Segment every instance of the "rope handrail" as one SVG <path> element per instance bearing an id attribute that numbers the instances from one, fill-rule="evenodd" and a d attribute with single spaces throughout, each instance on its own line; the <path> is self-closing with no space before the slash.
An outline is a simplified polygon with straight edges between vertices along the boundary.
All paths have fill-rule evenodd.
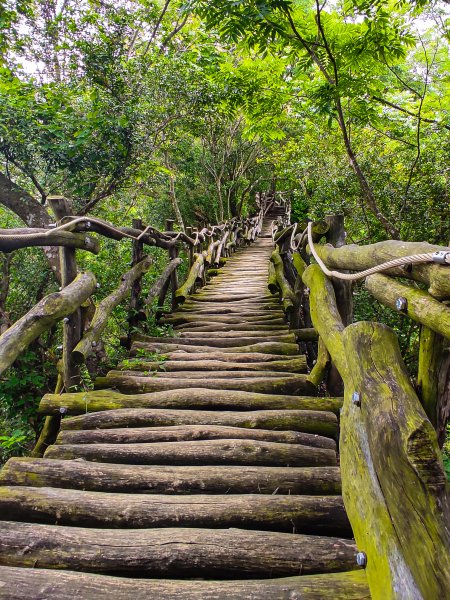
<path id="1" fill-rule="evenodd" d="M 316 252 L 312 236 L 312 222 L 309 222 L 307 229 L 309 247 L 314 258 L 321 269 L 327 276 L 348 281 L 355 281 L 366 278 L 370 275 L 397 267 L 413 264 L 418 264 L 432 262 L 440 264 L 450 264 L 450 250 L 446 252 L 441 251 L 429 253 L 418 254 L 397 258 L 375 266 L 360 272 L 351 274 L 328 269 L 325 264 Z"/>

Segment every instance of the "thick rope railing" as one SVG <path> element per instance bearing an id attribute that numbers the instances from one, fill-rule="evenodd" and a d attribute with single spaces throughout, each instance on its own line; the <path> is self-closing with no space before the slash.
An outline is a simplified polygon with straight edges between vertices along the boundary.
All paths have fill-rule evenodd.
<path id="1" fill-rule="evenodd" d="M 312 255 L 321 269 L 328 277 L 332 277 L 343 280 L 350 281 L 355 281 L 366 278 L 370 275 L 388 270 L 392 268 L 404 266 L 412 264 L 417 264 L 433 262 L 441 265 L 450 264 L 450 247 L 448 252 L 440 251 L 429 253 L 418 254 L 397 258 L 375 266 L 360 272 L 351 274 L 328 269 L 325 264 L 316 252 L 312 236 L 312 222 L 309 222 L 307 229 L 309 247 Z"/>

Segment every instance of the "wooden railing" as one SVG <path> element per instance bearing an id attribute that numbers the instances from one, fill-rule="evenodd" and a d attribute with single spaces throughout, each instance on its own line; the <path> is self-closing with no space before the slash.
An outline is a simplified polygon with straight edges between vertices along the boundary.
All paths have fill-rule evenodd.
<path id="1" fill-rule="evenodd" d="M 450 298 L 450 248 L 414 243 L 391 241 L 365 246 L 346 246 L 343 217 L 335 216 L 310 225 L 309 237 L 306 225 L 273 223 L 273 234 L 276 247 L 272 256 L 273 267 L 269 273 L 269 289 L 279 295 L 293 328 L 314 326 L 319 336 L 318 345 L 308 341 L 305 347 L 312 368 L 308 378 L 317 388 L 334 395 L 344 390 L 344 402 L 340 417 L 340 460 L 344 501 L 359 549 L 358 560 L 366 569 L 372 597 L 376 599 L 399 598 L 422 598 L 431 600 L 446 597 L 450 588 L 449 534 L 450 512 L 448 488 L 438 442 L 442 437 L 449 414 L 450 402 L 450 310 L 446 303 Z M 405 366 L 395 332 L 384 324 L 375 322 L 353 322 L 352 279 L 361 278 L 358 273 L 398 258 L 403 265 L 365 277 L 364 287 L 380 302 L 421 324 L 418 376 L 414 384 Z M 313 247 L 324 269 L 355 274 L 350 277 L 328 276 L 311 256 Z M 410 256 L 434 254 L 436 260 L 414 264 Z M 427 290 L 405 283 L 404 278 L 425 286 Z"/>
<path id="2" fill-rule="evenodd" d="M 129 296 L 129 333 L 121 342 L 129 345 L 131 334 L 141 321 L 149 317 L 151 307 L 156 299 L 158 307 L 156 318 L 160 318 L 167 295 L 171 294 L 172 308 L 185 301 L 186 297 L 206 282 L 207 275 L 214 275 L 221 264 L 240 246 L 251 243 L 259 235 L 267 206 L 262 202 L 257 215 L 251 218 L 234 218 L 224 223 L 199 229 L 187 228 L 186 232 L 174 231 L 174 220 L 166 221 L 166 231 L 162 232 L 135 219 L 131 227 L 117 226 L 97 218 L 72 216 L 69 202 L 61 197 L 52 197 L 47 199 L 57 220 L 54 226 L 48 229 L 26 229 L 0 230 L 0 252 L 10 252 L 16 249 L 32 246 L 53 246 L 59 249 L 59 269 L 56 274 L 61 284 L 60 290 L 45 297 L 34 307 L 0 336 L 0 374 L 4 372 L 30 343 L 62 319 L 63 323 L 62 357 L 58 365 L 57 393 L 77 389 L 81 381 L 80 367 L 97 348 L 112 311 Z M 133 246 L 132 268 L 120 277 L 118 287 L 95 306 L 91 298 L 98 285 L 93 273 L 78 273 L 75 251 L 81 249 L 95 254 L 99 253 L 100 245 L 96 235 L 119 241 L 125 239 L 130 240 Z M 146 245 L 165 249 L 168 254 L 168 264 L 149 291 L 146 297 L 142 298 L 142 279 L 151 267 L 152 259 L 144 253 Z M 33 455 L 41 455 L 58 431 L 60 418 L 52 416 L 47 419 Z M 183 247 L 188 257 L 188 275 L 186 281 L 179 287 L 177 269 L 183 260 L 177 255 Z"/>

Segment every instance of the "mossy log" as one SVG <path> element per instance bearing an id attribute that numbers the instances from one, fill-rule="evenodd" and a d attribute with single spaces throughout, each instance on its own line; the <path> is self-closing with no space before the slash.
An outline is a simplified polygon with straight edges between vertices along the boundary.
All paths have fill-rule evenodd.
<path id="1" fill-rule="evenodd" d="M 183 337 L 169 338 L 154 337 L 138 334 L 133 337 L 133 344 L 139 343 L 148 345 L 161 344 L 176 347 L 180 345 L 185 346 L 206 346 L 223 349 L 262 344 L 277 344 L 280 346 L 295 346 L 298 351 L 298 347 L 295 343 L 295 335 L 288 333 L 281 335 L 270 336 L 272 335 L 244 336 L 228 337 L 224 336 L 220 333 L 217 337 L 212 337 L 208 334 L 203 337 L 201 336 L 197 338 L 192 336 L 188 337 L 183 333 Z"/>
<path id="2" fill-rule="evenodd" d="M 330 364 L 331 358 L 329 353 L 324 343 L 322 338 L 319 338 L 318 345 L 318 351 L 316 363 L 311 371 L 308 376 L 308 379 L 313 385 L 317 387 L 324 381 Z"/>
<path id="3" fill-rule="evenodd" d="M 189 370 L 167 372 L 163 370 L 156 371 L 119 369 L 109 371 L 106 375 L 108 377 L 150 377 L 158 380 L 162 379 L 166 380 L 175 381 L 179 379 L 200 380 L 199 385 L 203 385 L 203 381 L 223 379 L 242 379 L 253 378 L 275 379 L 279 381 L 282 378 L 296 377 L 300 374 L 291 372 L 270 371 L 238 370 L 234 371 L 225 369 L 223 370 L 203 371 L 201 370 L 197 371 L 194 364 L 190 362 Z"/>
<path id="4" fill-rule="evenodd" d="M 284 360 L 272 361 L 268 364 L 264 362 L 235 362 L 224 360 L 197 360 L 194 365 L 192 361 L 174 360 L 154 361 L 142 359 L 127 360 L 119 364 L 118 368 L 122 370 L 162 372 L 168 373 L 188 371 L 194 368 L 197 372 L 236 371 L 234 372 L 249 371 L 267 371 L 267 370 L 279 372 L 304 373 L 307 369 L 306 360 L 305 356 L 301 355 L 290 360 Z"/>
<path id="5" fill-rule="evenodd" d="M 237 495 L 190 495 L 188 500 L 173 495 L 129 494 L 20 486 L 16 487 L 5 486 L 0 488 L 0 513 L 4 519 L 67 525 L 118 528 L 181 527 L 229 527 L 258 528 L 291 532 L 294 527 L 298 532 L 351 536 L 351 531 L 341 496 L 301 496 L 249 494 Z"/>
<path id="6" fill-rule="evenodd" d="M 168 466 L 118 465 L 85 461 L 71 461 L 51 459 L 11 458 L 0 472 L 1 485 L 61 488 L 67 488 L 92 491 L 169 494 L 217 494 L 221 493 L 246 494 L 276 494 L 339 495 L 341 491 L 339 468 L 331 466 L 323 467 L 273 467 L 231 466 L 209 467 L 199 466 Z M 69 432 L 82 434 L 88 432 Z"/>
<path id="7" fill-rule="evenodd" d="M 27 569 L 11 567 L 0 567 L 0 600 L 42 600 L 44 594 L 54 600 L 66 600 L 72 596 L 80 600 L 130 600 L 147 600 L 153 597 L 168 600 L 248 600 L 272 600 L 284 598 L 298 598 L 304 600 L 322 600 L 333 590 L 333 600 L 362 600 L 370 598 L 364 571 L 354 571 L 263 580 L 221 581 L 187 581 L 156 579 L 135 579 L 44 569 Z"/>
<path id="8" fill-rule="evenodd" d="M 373 597 L 396 597 L 395 591 L 400 584 L 412 595 L 414 590 L 419 590 L 424 600 L 445 597 L 450 585 L 450 541 L 448 529 L 450 509 L 446 480 L 435 433 L 423 410 L 413 389 L 399 349 L 397 338 L 393 331 L 381 324 L 361 322 L 348 327 L 342 335 L 351 377 L 346 393 L 342 423 L 349 414 L 354 424 L 359 420 L 359 435 L 370 457 L 386 510 L 368 518 L 369 507 L 361 497 L 371 498 L 371 490 L 366 488 L 352 488 L 359 454 L 348 456 L 341 443 L 344 495 L 359 548 L 365 550 L 369 557 L 367 571 Z M 352 389 L 360 392 L 361 407 L 354 406 L 351 399 Z M 348 425 L 343 425 L 346 440 L 349 436 Z M 378 535 L 372 535 L 375 527 Z"/>
<path id="9" fill-rule="evenodd" d="M 151 427 L 74 431 L 69 430 L 60 432 L 55 444 L 114 444 L 170 442 L 222 439 L 240 439 L 266 441 L 288 444 L 299 444 L 316 448 L 323 448 L 335 451 L 337 446 L 334 440 L 321 436 L 293 431 L 282 431 L 260 430 L 245 428 L 216 425 L 186 425 L 182 426 L 160 427 Z"/>
<path id="10" fill-rule="evenodd" d="M 166 267 L 163 272 L 150 289 L 148 294 L 145 300 L 145 313 L 148 318 L 151 308 L 155 298 L 159 297 L 165 285 L 169 280 L 172 274 L 182 262 L 182 258 L 173 258 Z"/>
<path id="11" fill-rule="evenodd" d="M 304 574 L 337 572 L 354 568 L 356 548 L 354 542 L 341 538 L 287 534 L 274 532 L 238 530 L 216 530 L 181 528 L 127 530 L 125 538 L 121 531 L 4 522 L 0 522 L 0 535 L 2 550 L 2 564 L 8 566 L 34 567 L 37 563 L 42 568 L 79 570 L 90 572 L 106 572 L 154 576 L 172 576 L 239 577 L 258 576 L 263 578 Z"/>
<path id="12" fill-rule="evenodd" d="M 79 364 L 83 363 L 92 352 L 100 337 L 107 325 L 108 319 L 112 311 L 130 294 L 133 283 L 149 270 L 153 259 L 146 257 L 121 277 L 121 281 L 118 287 L 98 304 L 91 322 L 80 341 L 75 347 L 71 355 L 74 361 Z"/>
<path id="13" fill-rule="evenodd" d="M 274 267 L 276 275 L 276 279 L 280 290 L 282 306 L 285 313 L 290 313 L 294 309 L 295 301 L 295 295 L 285 276 L 283 262 L 277 247 L 272 254 L 270 260 Z"/>
<path id="14" fill-rule="evenodd" d="M 265 377 L 231 378 L 221 379 L 204 379 L 200 383 L 204 389 L 215 389 L 238 390 L 271 394 L 314 394 L 316 391 L 305 375 L 273 378 Z M 113 388 L 126 393 L 141 393 L 163 391 L 178 389 L 199 388 L 199 380 L 179 377 L 175 379 L 151 377 L 125 376 L 119 371 L 105 377 L 96 377 L 95 382 L 95 389 Z"/>
<path id="15" fill-rule="evenodd" d="M 239 465 L 262 466 L 336 466 L 336 454 L 335 450 L 278 442 L 244 439 L 215 439 L 213 440 L 193 440 L 189 441 L 111 444 L 106 443 L 84 444 L 62 444 L 50 446 L 43 457 L 47 458 L 71 460 L 80 459 L 105 463 L 121 464 L 170 465 Z"/>
<path id="16" fill-rule="evenodd" d="M 305 271 L 303 277 L 303 281 L 307 287 L 311 289 L 310 298 L 310 310 L 312 322 L 320 337 L 324 341 L 325 345 L 342 377 L 345 379 L 347 371 L 347 363 L 342 338 L 342 334 L 344 327 L 336 303 L 334 288 L 331 282 L 324 274 L 318 265 L 310 265 Z"/>
<path id="17" fill-rule="evenodd" d="M 341 421 L 341 463 L 344 499 L 359 549 L 368 554 L 366 573 L 373 598 L 397 598 L 399 589 L 405 597 L 432 599 L 445 596 L 450 580 L 448 557 L 450 545 L 445 525 L 449 517 L 448 497 L 445 493 L 445 477 L 437 445 L 436 435 L 417 398 L 402 360 L 395 334 L 384 325 L 364 322 L 344 328 L 336 306 L 331 284 L 318 267 L 308 267 L 304 276 L 311 288 L 311 312 L 313 321 L 344 378 L 345 398 Z"/>
<path id="18" fill-rule="evenodd" d="M 189 332 L 195 333 L 208 332 L 214 334 L 220 335 L 221 332 L 239 332 L 242 334 L 245 332 L 252 334 L 263 332 L 264 334 L 276 331 L 281 331 L 284 333 L 290 333 L 286 323 L 280 320 L 262 323 L 224 323 L 213 321 L 209 324 L 205 324 L 205 320 L 199 320 L 199 321 L 177 326 L 177 336 Z"/>
<path id="19" fill-rule="evenodd" d="M 337 413 L 342 405 L 342 398 L 321 398 L 305 396 L 279 395 L 247 391 L 216 389 L 207 389 L 200 387 L 139 394 L 124 394 L 108 389 L 60 394 L 45 394 L 39 405 L 39 413 L 47 415 L 55 415 L 60 414 L 60 409 L 64 408 L 66 413 L 70 415 L 81 414 L 87 411 L 93 412 L 126 408 L 165 408 L 170 409 L 181 408 L 194 410 L 209 409 L 215 408 L 225 410 L 256 410 L 287 409 L 324 411 Z"/>
<path id="20" fill-rule="evenodd" d="M 217 326 L 236 325 L 240 324 L 251 327 L 254 324 L 271 326 L 272 325 L 280 325 L 287 324 L 280 311 L 280 315 L 268 314 L 264 312 L 254 315 L 250 315 L 246 313 L 232 314 L 187 314 L 179 311 L 170 315 L 165 315 L 164 322 L 175 326 L 195 325 L 210 326 L 216 324 Z"/>
<path id="21" fill-rule="evenodd" d="M 152 343 L 136 341 L 132 343 L 132 353 L 140 348 L 149 352 L 157 352 L 165 354 L 173 352 L 200 353 L 218 352 L 235 354 L 239 352 L 246 353 L 257 353 L 283 355 L 297 355 L 299 350 L 298 345 L 293 343 L 273 342 L 265 342 L 249 343 L 245 345 L 239 345 L 234 340 L 230 340 L 230 345 L 220 346 L 185 344 L 186 340 L 179 339 L 178 342 L 166 343 L 167 338 L 155 338 L 162 341 Z"/>
<path id="22" fill-rule="evenodd" d="M 296 339 L 296 335 L 285 327 L 284 329 L 277 329 L 245 331 L 235 330 L 209 332 L 193 331 L 195 330 L 177 332 L 177 338 L 171 338 L 180 341 L 189 341 L 193 343 L 201 342 L 202 340 L 215 341 L 222 343 L 226 340 L 238 341 L 243 340 L 246 342 L 247 340 L 266 341 L 281 341 L 290 343 L 294 343 Z M 301 334 L 301 329 L 299 333 Z"/>
<path id="23" fill-rule="evenodd" d="M 12 229 L 0 230 L 0 252 L 8 253 L 21 248 L 30 247 L 45 247 L 52 246 L 86 250 L 94 254 L 98 254 L 100 249 L 99 242 L 95 239 L 85 234 L 71 232 L 62 230 L 44 229 L 22 228 L 20 229 Z"/>
<path id="24" fill-rule="evenodd" d="M 195 260 L 190 270 L 186 280 L 183 285 L 178 288 L 175 293 L 175 299 L 178 304 L 183 304 L 190 293 L 194 287 L 196 283 L 202 282 L 202 278 L 205 266 L 206 251 L 201 253 L 199 253 L 195 256 Z"/>
<path id="25" fill-rule="evenodd" d="M 210 360 L 231 362 L 236 363 L 267 363 L 279 361 L 285 362 L 295 361 L 303 355 L 286 355 L 268 354 L 261 352 L 239 352 L 240 348 L 236 353 L 224 351 L 217 349 L 212 349 L 208 352 L 191 353 L 182 351 L 167 352 L 161 355 L 162 360 L 171 361 L 201 362 Z M 134 357 L 132 360 L 136 360 Z"/>
<path id="26" fill-rule="evenodd" d="M 365 246 L 347 245 L 337 248 L 328 245 L 316 246 L 316 251 L 328 268 L 356 271 L 362 271 L 393 259 L 418 254 L 440 251 L 448 252 L 449 248 L 430 244 L 423 242 L 409 242 L 389 240 Z M 415 280 L 427 284 L 430 295 L 438 299 L 445 299 L 450 298 L 450 266 L 441 265 L 432 263 L 423 263 L 387 270 L 386 274 Z"/>
<path id="27" fill-rule="evenodd" d="M 61 423 L 61 430 L 100 429 L 106 429 L 119 427 L 143 427 L 183 425 L 214 425 L 240 427 L 255 429 L 290 430 L 321 435 L 327 437 L 334 438 L 338 430 L 337 416 L 330 412 L 306 410 L 257 410 L 242 412 L 238 411 L 208 410 L 130 409 L 117 409 L 113 410 L 84 414 L 77 416 L 63 419 Z"/>
<path id="28" fill-rule="evenodd" d="M 93 273 L 80 273 L 74 281 L 59 291 L 46 296 L 35 306 L 0 336 L 0 373 L 4 372 L 29 345 L 33 341 L 63 318 L 71 314 L 78 309 L 81 304 L 86 301 L 95 290 L 96 281 Z"/>
<path id="29" fill-rule="evenodd" d="M 396 302 L 398 298 L 405 298 L 407 302 L 404 313 L 414 320 L 449 339 L 450 339 L 450 308 L 446 306 L 441 302 L 430 296 L 427 292 L 420 290 L 399 282 L 385 275 L 375 274 L 366 278 L 365 286 L 369 293 L 382 303 L 386 305 L 390 308 L 397 311 Z M 448 267 L 448 274 L 450 282 L 450 267 Z"/>
<path id="30" fill-rule="evenodd" d="M 422 326 L 420 336 L 418 369 L 417 380 L 419 395 L 422 405 L 431 423 L 437 429 L 440 413 L 440 381 L 443 374 L 446 378 L 447 360 L 445 349 L 444 338 L 427 327 Z M 439 422 L 439 429 L 446 425 Z"/>
<path id="31" fill-rule="evenodd" d="M 280 292 L 280 288 L 277 279 L 277 277 L 274 265 L 272 262 L 269 262 L 269 265 L 268 270 L 269 268 L 268 277 L 268 287 L 269 291 L 273 294 L 276 294 Z"/>

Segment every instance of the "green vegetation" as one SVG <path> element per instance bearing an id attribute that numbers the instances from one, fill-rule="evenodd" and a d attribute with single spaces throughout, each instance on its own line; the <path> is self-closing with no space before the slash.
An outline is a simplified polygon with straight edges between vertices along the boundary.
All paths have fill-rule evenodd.
<path id="1" fill-rule="evenodd" d="M 317 219 L 332 213 L 345 213 L 349 243 L 369 243 L 385 239 L 423 240 L 447 246 L 450 238 L 449 166 L 450 142 L 450 12 L 448 3 L 438 1 L 346 0 L 342 2 L 295 0 L 217 0 L 119 0 L 115 2 L 6 0 L 0 17 L 0 227 L 45 227 L 54 221 L 46 198 L 59 193 L 71 200 L 74 214 L 98 216 L 118 225 L 129 225 L 134 217 L 163 230 L 166 218 L 174 218 L 177 231 L 252 212 L 257 191 L 273 190 L 292 201 L 292 220 Z M 59 326 L 35 342 L 0 381 L 0 459 L 22 451 L 36 437 L 41 424 L 34 411 L 42 394 L 55 388 L 61 330 Z M 27 312 L 42 296 L 59 288 L 52 269 L 55 260 L 47 250 L 27 249 L 0 256 L 0 331 Z M 100 285 L 96 300 L 110 293 L 131 262 L 131 243 L 102 239 L 99 256 L 77 251 L 78 268 L 93 271 Z M 360 286 L 355 291 L 357 319 L 378 319 L 396 328 L 410 372 L 416 371 L 418 329 L 407 320 L 382 308 Z M 125 355 L 118 339 L 129 331 L 127 304 L 115 309 L 94 366 L 100 375 Z M 153 264 L 143 283 L 144 296 L 167 263 L 167 251 L 151 249 Z M 153 336 L 173 332 L 151 318 L 141 326 Z M 184 255 L 179 277 L 185 278 L 187 259 Z M 91 385 L 88 370 L 83 384 Z"/>

